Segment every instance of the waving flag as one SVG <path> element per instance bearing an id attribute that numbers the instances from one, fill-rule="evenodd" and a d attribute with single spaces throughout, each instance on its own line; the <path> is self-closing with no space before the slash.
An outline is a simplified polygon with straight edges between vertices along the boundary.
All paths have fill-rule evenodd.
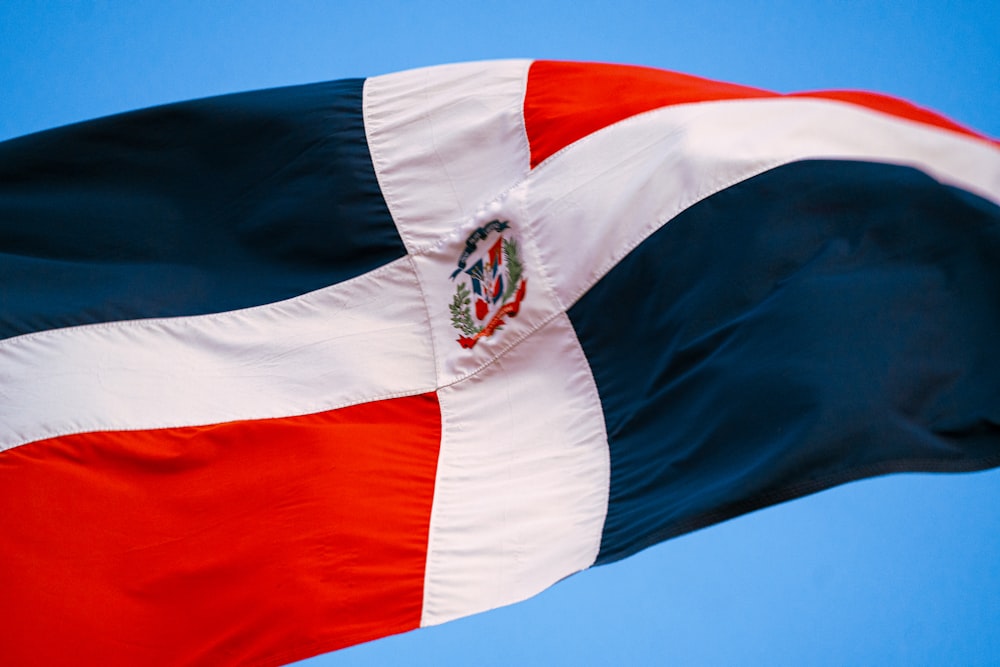
<path id="1" fill-rule="evenodd" d="M 897 471 L 965 471 L 1000 466 L 1000 147 L 989 139 L 899 100 L 857 91 L 782 95 L 658 70 L 610 65 L 511 61 L 450 66 L 187 102 L 83 123 L 0 143 L 0 612 L 0 664 L 274 665 L 516 602 L 579 570 L 620 559 L 659 541 L 756 509 L 860 478 Z"/>

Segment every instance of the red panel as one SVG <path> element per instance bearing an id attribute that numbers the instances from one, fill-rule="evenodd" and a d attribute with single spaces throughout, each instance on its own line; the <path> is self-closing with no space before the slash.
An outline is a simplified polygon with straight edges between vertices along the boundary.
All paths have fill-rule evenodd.
<path id="1" fill-rule="evenodd" d="M 794 93 L 787 96 L 824 98 L 846 102 L 917 122 L 957 132 L 969 136 L 987 140 L 997 145 L 1000 143 L 961 125 L 933 111 L 920 107 L 901 99 L 877 93 L 858 91 L 813 91 L 815 92 Z"/>
<path id="2" fill-rule="evenodd" d="M 88 433 L 32 443 L 0 454 L 0 665 L 278 665 L 419 626 L 427 540 L 440 437 L 440 417 L 436 396 L 430 393 L 301 417 L 149 431 Z"/>
<path id="3" fill-rule="evenodd" d="M 524 108 L 525 125 L 530 147 L 532 168 L 568 145 L 602 128 L 640 113 L 671 105 L 721 100 L 781 97 L 776 93 L 657 69 L 633 66 L 549 61 L 536 61 L 530 66 Z M 871 93 L 847 91 L 832 91 L 795 94 L 801 96 L 835 99 L 979 138 L 986 138 L 935 113 L 895 98 Z"/>
<path id="4" fill-rule="evenodd" d="M 548 61 L 536 61 L 530 66 L 524 108 L 525 123 L 530 147 L 532 168 L 574 141 L 611 124 L 646 111 L 675 104 L 715 100 L 767 97 L 774 94 L 765 91 L 652 68 L 618 65 Z"/>

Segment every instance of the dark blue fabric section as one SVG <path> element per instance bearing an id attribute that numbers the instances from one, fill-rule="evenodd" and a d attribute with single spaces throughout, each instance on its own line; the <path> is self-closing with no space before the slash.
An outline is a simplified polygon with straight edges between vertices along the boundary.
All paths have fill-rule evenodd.
<path id="1" fill-rule="evenodd" d="M 91 121 L 0 143 L 0 338 L 56 327 L 134 318 L 204 314 L 278 301 L 342 281 L 404 256 L 405 251 L 380 192 L 366 144 L 361 105 L 363 80 L 356 79 L 231 95 L 164 106 Z"/>
<path id="2" fill-rule="evenodd" d="M 578 302 L 569 313 L 594 373 L 604 409 L 611 454 L 610 502 L 598 563 L 617 560 L 665 539 L 759 508 L 860 478 L 897 471 L 965 471 L 1000 465 L 1000 209 L 987 201 L 942 184 L 911 168 L 857 162 L 807 161 L 777 168 L 706 199 L 677 217 L 644 242 Z"/>

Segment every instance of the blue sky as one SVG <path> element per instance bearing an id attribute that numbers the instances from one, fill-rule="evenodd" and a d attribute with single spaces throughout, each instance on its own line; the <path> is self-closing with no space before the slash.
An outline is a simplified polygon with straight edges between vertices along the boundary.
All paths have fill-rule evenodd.
<path id="1" fill-rule="evenodd" d="M 1000 2 L 676 2 L 660 1 L 488 3 L 448 2 L 37 2 L 5 0 L 0 6 L 0 139 L 106 114 L 190 98 L 265 87 L 374 74 L 445 62 L 510 57 L 592 60 L 650 65 L 781 91 L 856 87 L 893 94 L 932 108 L 995 137 L 1000 137 Z M 316 658 L 307 665 L 549 665 L 553 664 L 798 665 L 987 665 L 1000 663 L 1000 471 L 960 475 L 899 475 L 856 483 L 747 516 L 664 543 L 623 562 L 576 575 L 526 603 Z"/>

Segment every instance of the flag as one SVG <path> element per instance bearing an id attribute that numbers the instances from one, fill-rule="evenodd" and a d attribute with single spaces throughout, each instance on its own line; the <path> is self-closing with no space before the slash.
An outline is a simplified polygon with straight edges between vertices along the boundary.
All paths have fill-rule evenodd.
<path id="1" fill-rule="evenodd" d="M 622 559 L 664 539 L 852 480 L 899 471 L 968 471 L 1000 466 L 1000 149 L 996 142 L 907 102 L 871 93 L 834 91 L 784 95 L 644 67 L 502 60 L 187 101 L 61 128 L 0 143 L 0 591 L 0 664 L 274 665 L 524 600 L 576 571 Z"/>

